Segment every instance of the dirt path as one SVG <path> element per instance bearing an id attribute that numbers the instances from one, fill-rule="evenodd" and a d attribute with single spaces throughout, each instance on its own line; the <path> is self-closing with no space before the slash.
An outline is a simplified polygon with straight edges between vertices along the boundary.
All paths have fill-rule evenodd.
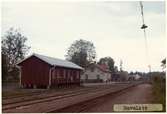
<path id="1" fill-rule="evenodd" d="M 129 89 L 125 91 L 112 95 L 106 95 L 106 96 L 95 100 L 90 102 L 83 103 L 77 106 L 70 107 L 66 109 L 59 111 L 57 112 L 113 112 L 113 108 L 112 110 L 114 104 L 146 104 L 151 103 L 152 97 L 151 85 L 147 84 L 143 84 L 136 86 Z"/>

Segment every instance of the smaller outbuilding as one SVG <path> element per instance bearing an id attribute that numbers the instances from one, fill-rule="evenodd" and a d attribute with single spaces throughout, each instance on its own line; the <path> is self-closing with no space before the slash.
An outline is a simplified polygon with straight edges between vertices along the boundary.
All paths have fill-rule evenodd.
<path id="1" fill-rule="evenodd" d="M 88 65 L 85 69 L 82 75 L 81 76 L 82 83 L 83 82 L 91 83 L 96 82 L 109 82 L 111 79 L 111 72 L 107 66 L 108 65 L 102 64 L 104 65 L 99 65 L 95 63 L 92 63 Z"/>
<path id="2" fill-rule="evenodd" d="M 42 55 L 38 54 L 32 54 L 32 55 L 23 60 L 17 64 L 19 66 L 20 70 L 20 85 L 25 88 L 29 88 L 46 87 L 48 88 L 57 86 L 66 85 L 64 86 L 73 85 L 80 85 L 80 74 L 83 69 L 83 68 L 69 61 L 59 59 Z"/>

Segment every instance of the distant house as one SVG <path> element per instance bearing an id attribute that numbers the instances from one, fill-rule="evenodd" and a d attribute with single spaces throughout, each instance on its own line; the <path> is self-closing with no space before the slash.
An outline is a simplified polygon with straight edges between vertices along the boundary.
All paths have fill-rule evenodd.
<path id="1" fill-rule="evenodd" d="M 111 72 L 105 64 L 101 65 L 99 65 L 95 63 L 92 63 L 88 65 L 85 69 L 82 75 L 81 76 L 81 80 L 84 82 L 106 82 L 111 80 Z"/>
<path id="2" fill-rule="evenodd" d="M 127 81 L 129 77 L 128 72 L 126 71 L 121 71 L 119 72 L 121 80 L 122 81 Z"/>
<path id="3" fill-rule="evenodd" d="M 120 72 L 113 73 L 111 79 L 112 82 L 119 82 L 128 81 L 129 76 L 127 71 L 118 71 Z"/>
<path id="4" fill-rule="evenodd" d="M 32 55 L 23 60 L 17 64 L 19 66 L 20 70 L 20 85 L 23 87 L 35 87 L 33 88 L 40 87 L 45 87 L 49 88 L 52 86 L 66 85 L 75 84 L 80 85 L 80 73 L 83 69 L 83 68 L 71 62 L 64 60 L 54 58 L 42 55 L 36 54 L 32 54 Z"/>
<path id="5" fill-rule="evenodd" d="M 138 74 L 133 74 L 129 75 L 128 81 L 134 81 L 142 79 L 140 78 L 142 77 Z"/>
<path id="6" fill-rule="evenodd" d="M 111 79 L 112 82 L 117 82 L 121 81 L 121 78 L 119 72 L 115 72 L 117 73 L 113 73 Z"/>

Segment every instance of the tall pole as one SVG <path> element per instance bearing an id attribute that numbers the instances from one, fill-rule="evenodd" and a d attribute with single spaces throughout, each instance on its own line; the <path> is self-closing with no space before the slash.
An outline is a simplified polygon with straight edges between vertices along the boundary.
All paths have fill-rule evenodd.
<path id="1" fill-rule="evenodd" d="M 149 72 L 151 72 L 151 66 L 149 60 L 148 46 L 146 32 L 146 28 L 148 28 L 147 24 L 146 26 L 144 20 L 143 6 L 142 2 L 140 1 L 141 12 L 142 18 L 142 24 L 141 29 L 143 29 L 144 33 L 145 42 L 146 56 L 146 60 L 148 63 Z"/>
<path id="2" fill-rule="evenodd" d="M 124 71 L 123 70 L 122 65 L 123 63 L 121 59 L 120 62 L 120 72 Z"/>

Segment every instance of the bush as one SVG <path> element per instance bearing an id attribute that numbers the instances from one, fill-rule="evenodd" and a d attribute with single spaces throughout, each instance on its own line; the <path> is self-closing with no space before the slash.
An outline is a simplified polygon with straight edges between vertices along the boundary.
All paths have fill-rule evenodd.
<path id="1" fill-rule="evenodd" d="M 166 109 L 166 79 L 162 76 L 154 76 L 152 80 L 154 81 L 152 81 L 153 87 L 153 94 L 154 100 L 153 98 L 153 103 L 159 103 L 163 105 L 163 110 L 165 113 Z"/>

